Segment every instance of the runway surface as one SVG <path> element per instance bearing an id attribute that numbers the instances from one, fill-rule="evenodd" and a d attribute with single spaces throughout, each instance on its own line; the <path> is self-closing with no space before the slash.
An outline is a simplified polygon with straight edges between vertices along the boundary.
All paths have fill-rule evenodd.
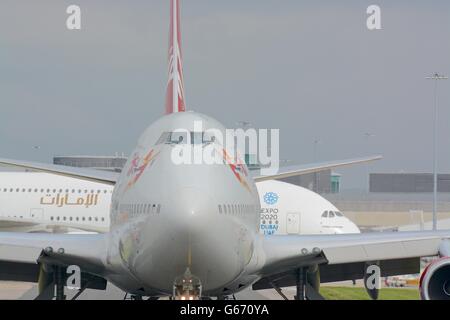
<path id="1" fill-rule="evenodd" d="M 12 282 L 0 281 L 0 300 L 33 300 L 37 295 L 37 283 Z M 116 287 L 108 282 L 107 291 L 87 290 L 78 297 L 78 300 L 124 300 L 125 296 L 125 292 Z M 237 300 L 284 300 L 274 289 L 254 291 L 250 288 L 248 288 L 235 295 Z M 364 285 L 362 280 L 357 280 L 355 284 L 351 281 L 338 282 L 334 283 L 327 283 L 325 287 L 363 287 Z M 287 296 L 289 300 L 293 300 L 295 293 L 295 287 L 291 287 L 287 288 L 283 288 L 283 294 Z M 66 288 L 65 292 L 69 301 L 77 292 L 76 290 L 70 290 Z M 413 286 L 405 289 L 418 290 L 418 288 Z M 386 288 L 384 282 L 381 287 Z M 162 300 L 166 300 L 169 298 L 165 298 Z"/>

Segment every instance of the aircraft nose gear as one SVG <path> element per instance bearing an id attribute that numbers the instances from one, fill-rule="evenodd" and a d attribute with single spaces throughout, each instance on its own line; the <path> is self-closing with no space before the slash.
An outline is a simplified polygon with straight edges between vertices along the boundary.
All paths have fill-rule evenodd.
<path id="1" fill-rule="evenodd" d="M 177 277 L 174 282 L 173 291 L 173 297 L 177 300 L 200 300 L 202 292 L 202 287 L 200 279 L 194 276 L 188 267 L 185 272 L 182 276 Z"/>

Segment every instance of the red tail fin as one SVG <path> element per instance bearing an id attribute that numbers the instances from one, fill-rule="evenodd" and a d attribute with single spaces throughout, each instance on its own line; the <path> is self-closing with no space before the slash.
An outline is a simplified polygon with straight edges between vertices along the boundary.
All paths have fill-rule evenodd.
<path id="1" fill-rule="evenodd" d="M 171 13 L 168 60 L 168 77 L 169 75 L 166 97 L 166 114 L 185 111 L 185 105 L 184 86 L 181 48 L 180 15 L 180 7 L 179 0 L 170 0 L 171 4 Z"/>

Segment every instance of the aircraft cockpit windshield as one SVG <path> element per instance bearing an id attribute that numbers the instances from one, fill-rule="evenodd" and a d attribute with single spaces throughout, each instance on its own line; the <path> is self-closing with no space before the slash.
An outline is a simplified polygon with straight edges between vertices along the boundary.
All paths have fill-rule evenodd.
<path id="1" fill-rule="evenodd" d="M 326 210 L 328 211 L 324 211 L 322 215 L 323 218 L 329 218 L 340 217 L 344 217 L 343 213 L 338 211 L 330 211 Z"/>
<path id="2" fill-rule="evenodd" d="M 207 144 L 213 143 L 216 141 L 216 137 L 212 133 L 204 132 L 196 132 L 178 131 L 173 132 L 164 132 L 157 141 L 157 145 L 164 144 L 168 144 L 172 145 L 177 144 L 190 144 L 194 145 Z"/>

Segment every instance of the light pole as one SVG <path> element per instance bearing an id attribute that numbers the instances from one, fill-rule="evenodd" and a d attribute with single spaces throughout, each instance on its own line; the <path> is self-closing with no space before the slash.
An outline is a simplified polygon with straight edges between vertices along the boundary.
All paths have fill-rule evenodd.
<path id="1" fill-rule="evenodd" d="M 435 74 L 425 78 L 429 80 L 434 80 L 435 84 L 434 91 L 434 125 L 433 148 L 433 230 L 437 230 L 437 150 L 438 120 L 438 109 L 437 96 L 438 80 L 447 80 L 449 77 L 436 73 Z"/>

